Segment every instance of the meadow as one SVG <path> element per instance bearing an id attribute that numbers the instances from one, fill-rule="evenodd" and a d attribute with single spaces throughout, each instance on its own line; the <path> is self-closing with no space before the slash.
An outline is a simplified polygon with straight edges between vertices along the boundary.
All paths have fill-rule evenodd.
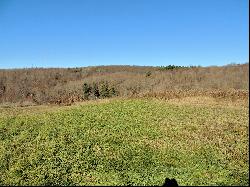
<path id="1" fill-rule="evenodd" d="M 70 106 L 37 106 L 0 108 L 0 185 L 162 185 L 166 177 L 176 179 L 179 185 L 249 185 L 249 108 L 246 100 L 244 104 L 219 102 L 213 98 L 193 98 L 162 100 L 154 98 L 107 99 L 85 102 Z"/>

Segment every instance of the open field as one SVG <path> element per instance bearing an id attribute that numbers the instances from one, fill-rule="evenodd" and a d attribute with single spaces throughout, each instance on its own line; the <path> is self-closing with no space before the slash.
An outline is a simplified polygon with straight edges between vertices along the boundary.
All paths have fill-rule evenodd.
<path id="1" fill-rule="evenodd" d="M 187 97 L 182 99 L 162 100 L 149 98 L 133 99 L 111 99 L 91 101 L 71 106 L 39 106 L 8 108 L 0 108 L 0 185 L 142 185 L 162 185 L 166 177 L 176 179 L 179 185 L 249 185 L 249 144 L 248 140 L 249 132 L 249 110 L 248 101 L 238 102 L 220 102 L 213 98 L 207 97 Z"/>

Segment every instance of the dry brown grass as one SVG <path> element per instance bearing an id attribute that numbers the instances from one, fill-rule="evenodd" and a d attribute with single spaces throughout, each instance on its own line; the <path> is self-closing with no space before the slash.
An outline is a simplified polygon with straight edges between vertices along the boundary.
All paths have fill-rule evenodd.
<path id="1" fill-rule="evenodd" d="M 234 101 L 238 101 L 238 100 L 242 101 L 242 100 L 247 102 L 249 98 L 249 91 L 247 90 L 218 90 L 220 89 L 214 90 L 202 90 L 196 89 L 198 90 L 191 89 L 193 90 L 169 90 L 162 92 L 153 92 L 143 93 L 138 96 L 142 97 L 151 98 L 153 97 L 163 99 L 168 99 L 166 100 L 172 99 L 176 99 L 190 97 L 199 97 L 203 98 L 204 97 L 208 97 L 213 98 L 217 100 L 229 100 L 233 102 Z"/>

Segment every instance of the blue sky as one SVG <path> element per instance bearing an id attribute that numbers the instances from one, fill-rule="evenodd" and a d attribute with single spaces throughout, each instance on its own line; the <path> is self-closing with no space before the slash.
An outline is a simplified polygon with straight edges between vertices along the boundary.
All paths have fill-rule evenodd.
<path id="1" fill-rule="evenodd" d="M 248 0 L 0 0 L 0 68 L 47 67 L 77 67 L 101 65 L 134 65 L 159 66 L 172 64 L 177 65 L 197 65 L 206 66 L 215 65 L 219 66 L 231 63 L 243 63 L 248 62 L 249 56 L 249 17 Z"/>

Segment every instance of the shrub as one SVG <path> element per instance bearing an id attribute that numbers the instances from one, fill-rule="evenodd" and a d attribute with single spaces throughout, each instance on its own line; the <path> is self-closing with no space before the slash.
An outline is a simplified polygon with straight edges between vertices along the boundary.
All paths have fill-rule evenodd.
<path id="1" fill-rule="evenodd" d="M 111 87 L 111 89 L 109 91 L 110 96 L 118 96 L 118 91 L 114 88 L 116 87 Z"/>
<path id="2" fill-rule="evenodd" d="M 95 98 L 99 98 L 100 96 L 99 88 L 98 87 L 97 83 L 94 83 L 93 86 L 92 90 L 93 88 L 93 91 L 92 91 L 95 97 Z"/>
<path id="3" fill-rule="evenodd" d="M 100 95 L 102 98 L 109 97 L 110 96 L 109 93 L 108 83 L 106 82 L 104 82 L 101 84 Z"/>
<path id="4" fill-rule="evenodd" d="M 146 73 L 146 77 L 148 77 L 152 75 L 152 73 L 153 72 L 149 71 L 147 72 Z"/>
<path id="5" fill-rule="evenodd" d="M 88 100 L 91 93 L 91 86 L 86 83 L 84 83 L 83 86 L 84 99 L 87 99 Z"/>

